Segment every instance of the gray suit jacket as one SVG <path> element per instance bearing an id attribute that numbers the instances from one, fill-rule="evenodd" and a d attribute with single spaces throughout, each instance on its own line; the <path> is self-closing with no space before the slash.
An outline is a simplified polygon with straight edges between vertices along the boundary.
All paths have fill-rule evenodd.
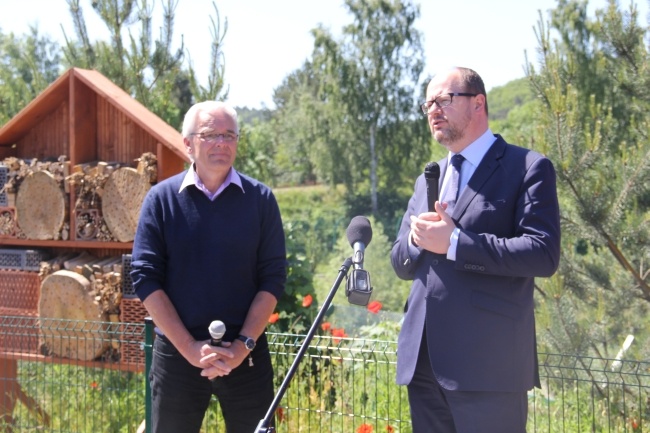
<path id="1" fill-rule="evenodd" d="M 450 390 L 511 392 L 528 390 L 539 384 L 533 304 L 534 277 L 549 277 L 557 270 L 560 256 L 560 225 L 555 172 L 551 161 L 536 152 L 508 144 L 498 135 L 459 197 L 452 216 L 460 230 L 455 261 L 424 250 L 411 259 L 408 252 L 409 217 L 427 211 L 426 185 L 422 174 L 418 179 L 391 253 L 392 266 L 399 277 L 413 281 L 398 342 L 397 380 L 398 384 L 408 384 L 412 380 L 423 330 L 426 325 L 428 350 L 435 376 L 443 387 Z M 440 163 L 443 179 L 446 163 L 444 159 Z"/>

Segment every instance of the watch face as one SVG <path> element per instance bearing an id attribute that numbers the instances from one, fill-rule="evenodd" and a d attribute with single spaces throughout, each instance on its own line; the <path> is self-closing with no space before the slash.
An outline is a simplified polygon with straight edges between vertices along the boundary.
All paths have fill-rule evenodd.
<path id="1" fill-rule="evenodd" d="M 252 350 L 254 349 L 256 344 L 255 340 L 249 337 L 246 337 L 242 335 L 241 335 L 237 338 L 240 340 L 243 342 L 244 342 L 245 346 L 248 350 Z"/>

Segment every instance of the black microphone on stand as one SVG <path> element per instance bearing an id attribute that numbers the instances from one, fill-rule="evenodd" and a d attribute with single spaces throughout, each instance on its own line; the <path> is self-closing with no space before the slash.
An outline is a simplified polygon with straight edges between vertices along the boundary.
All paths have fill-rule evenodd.
<path id="1" fill-rule="evenodd" d="M 276 395 L 265 415 L 256 428 L 255 433 L 275 433 L 275 428 L 271 424 L 280 403 L 302 359 L 309 348 L 310 344 L 331 304 L 334 297 L 342 281 L 347 275 L 353 264 L 353 258 L 347 257 L 342 264 L 337 277 L 334 283 L 317 314 L 315 319 L 308 331 L 289 369 L 285 375 Z M 363 263 L 363 250 L 370 241 L 372 234 L 369 221 L 364 217 L 354 217 L 348 229 L 348 239 L 353 246 L 358 243 L 355 248 L 357 267 L 354 271 L 366 274 L 366 279 L 355 285 L 348 280 L 348 286 L 353 292 L 351 302 L 360 294 L 356 292 L 370 293 L 366 288 L 370 288 L 369 276 L 361 267 Z M 362 301 L 359 305 L 367 305 L 367 298 L 364 304 Z M 363 284 L 364 289 L 360 290 L 359 284 Z"/>
<path id="2" fill-rule="evenodd" d="M 424 171 L 424 175 L 426 183 L 427 195 L 428 211 L 431 212 L 435 211 L 434 207 L 434 203 L 439 200 L 438 194 L 438 190 L 440 173 L 440 169 L 439 165 L 435 162 L 429 162 L 425 167 Z"/>
<path id="3" fill-rule="evenodd" d="M 365 216 L 355 216 L 346 230 L 347 238 L 354 250 L 352 260 L 354 268 L 347 282 L 346 293 L 349 302 L 356 305 L 367 306 L 372 292 L 369 272 L 363 270 L 364 255 L 365 249 L 372 239 L 372 230 L 370 222 Z"/>
<path id="4" fill-rule="evenodd" d="M 226 330 L 225 324 L 222 321 L 216 320 L 209 325 L 209 331 L 211 338 L 210 344 L 213 346 L 221 346 L 221 342 Z"/>

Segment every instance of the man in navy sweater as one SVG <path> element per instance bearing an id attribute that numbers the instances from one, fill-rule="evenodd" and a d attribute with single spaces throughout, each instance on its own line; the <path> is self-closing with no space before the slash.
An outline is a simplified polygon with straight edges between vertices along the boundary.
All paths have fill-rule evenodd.
<path id="1" fill-rule="evenodd" d="M 236 111 L 222 102 L 206 101 L 195 105 L 188 110 L 183 123 L 182 136 L 192 163 L 190 169 L 154 185 L 144 200 L 134 242 L 131 274 L 136 292 L 154 321 L 157 333 L 151 370 L 153 433 L 198 433 L 212 394 L 218 397 L 228 433 L 253 432 L 264 417 L 274 397 L 271 359 L 264 330 L 284 289 L 287 270 L 284 232 L 277 202 L 269 187 L 233 169 L 238 141 L 238 126 Z M 211 346 L 208 328 L 213 320 L 221 320 L 227 327 L 221 346 Z"/>

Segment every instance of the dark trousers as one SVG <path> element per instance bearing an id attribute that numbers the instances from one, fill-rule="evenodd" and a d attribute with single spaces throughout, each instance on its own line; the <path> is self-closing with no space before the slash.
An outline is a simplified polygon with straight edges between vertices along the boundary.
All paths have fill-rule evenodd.
<path id="1" fill-rule="evenodd" d="M 266 340 L 262 339 L 253 352 L 253 367 L 249 366 L 248 359 L 226 376 L 210 380 L 200 375 L 201 369 L 190 365 L 165 337 L 157 337 L 154 343 L 154 351 L 150 376 L 152 395 L 152 433 L 198 433 L 212 395 L 216 395 L 225 421 L 227 433 L 252 433 L 266 414 L 274 398 L 272 364 Z"/>
<path id="2" fill-rule="evenodd" d="M 527 392 L 485 392 L 453 391 L 442 388 L 434 376 L 429 357 L 425 337 L 423 337 L 413 379 L 407 387 L 413 428 L 413 433 L 525 433 L 528 409 Z"/>

